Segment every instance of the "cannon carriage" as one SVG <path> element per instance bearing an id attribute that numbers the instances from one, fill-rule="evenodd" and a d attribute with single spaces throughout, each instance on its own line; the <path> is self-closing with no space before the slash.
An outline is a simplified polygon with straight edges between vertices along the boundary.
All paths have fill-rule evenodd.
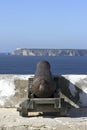
<path id="1" fill-rule="evenodd" d="M 50 64 L 46 61 L 40 61 L 37 65 L 36 71 L 35 75 L 30 77 L 28 81 L 28 98 L 20 104 L 19 103 L 19 108 L 18 106 L 17 111 L 19 111 L 19 114 L 24 117 L 27 117 L 29 112 L 54 112 L 58 113 L 63 116 L 65 116 L 67 113 L 68 108 L 67 103 L 69 101 L 70 104 L 72 104 L 72 100 L 71 102 L 70 100 L 66 101 L 66 99 L 61 93 L 61 88 L 59 86 L 59 76 L 57 75 L 52 75 L 50 69 Z M 74 104 L 72 105 L 76 107 L 78 107 L 74 105 Z"/>

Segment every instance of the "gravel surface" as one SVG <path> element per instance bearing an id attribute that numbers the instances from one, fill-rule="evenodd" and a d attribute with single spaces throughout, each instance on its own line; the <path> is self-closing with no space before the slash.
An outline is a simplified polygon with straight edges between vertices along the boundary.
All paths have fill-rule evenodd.
<path id="1" fill-rule="evenodd" d="M 24 118 L 24 117 L 19 116 L 19 112 L 16 111 L 16 108 L 0 108 L 0 130 L 87 130 L 87 108 L 83 110 L 83 109 L 78 110 L 80 111 L 74 110 L 72 110 L 69 112 L 67 117 L 59 117 L 53 114 L 49 114 L 35 113 L 36 112 L 32 113 L 29 113 L 29 117 Z"/>

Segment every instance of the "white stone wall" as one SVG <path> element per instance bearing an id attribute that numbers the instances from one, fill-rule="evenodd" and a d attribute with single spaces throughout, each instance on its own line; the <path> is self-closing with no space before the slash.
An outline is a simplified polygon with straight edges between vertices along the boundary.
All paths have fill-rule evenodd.
<path id="1" fill-rule="evenodd" d="M 27 98 L 27 94 L 28 82 L 28 78 L 34 75 L 16 75 L 8 74 L 10 75 L 0 74 L 0 107 L 17 107 L 20 102 Z M 79 95 L 79 98 L 77 103 L 81 106 L 87 106 L 87 75 L 62 75 L 68 82 L 69 80 L 69 85 L 68 87 L 70 91 L 72 96 L 75 97 Z M 63 82 L 62 83 L 63 85 Z"/>
<path id="2" fill-rule="evenodd" d="M 75 94 L 76 94 L 78 90 L 77 91 L 76 87 L 79 88 L 79 92 L 80 90 L 79 95 L 80 99 L 79 100 L 79 105 L 82 106 L 87 106 L 87 75 L 64 75 L 64 77 L 70 81 L 69 88 L 73 96 L 75 96 Z"/>

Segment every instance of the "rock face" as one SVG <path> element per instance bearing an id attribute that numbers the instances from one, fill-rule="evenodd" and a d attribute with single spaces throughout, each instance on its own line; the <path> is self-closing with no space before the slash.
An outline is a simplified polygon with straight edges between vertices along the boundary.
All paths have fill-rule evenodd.
<path id="1" fill-rule="evenodd" d="M 19 104 L 21 102 L 26 99 L 27 99 L 28 91 L 27 92 L 28 88 L 28 79 L 29 77 L 33 77 L 34 75 L 5 75 L 1 74 L 0 77 L 0 107 L 17 107 Z M 87 75 L 63 75 L 59 77 L 59 82 L 58 84 L 60 88 L 62 93 L 68 98 L 77 104 L 81 107 L 81 106 L 83 107 L 87 107 Z"/>
<path id="2" fill-rule="evenodd" d="M 84 50 L 80 49 L 32 49 L 22 48 L 18 48 L 9 54 L 13 55 L 17 55 L 30 56 L 87 56 L 87 51 L 85 48 Z"/>

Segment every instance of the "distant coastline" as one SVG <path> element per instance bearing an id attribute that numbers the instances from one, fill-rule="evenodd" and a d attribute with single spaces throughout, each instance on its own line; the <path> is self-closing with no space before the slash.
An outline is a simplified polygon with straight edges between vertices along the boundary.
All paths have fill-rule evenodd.
<path id="1" fill-rule="evenodd" d="M 17 49 L 11 52 L 10 54 L 12 55 L 16 55 L 29 56 L 87 56 L 87 49 L 35 49 L 21 48 L 17 48 Z"/>
<path id="2" fill-rule="evenodd" d="M 87 49 L 34 49 L 22 48 L 18 48 L 12 51 L 13 52 L 5 53 L 0 53 L 0 55 L 14 55 L 29 56 L 87 56 Z"/>

